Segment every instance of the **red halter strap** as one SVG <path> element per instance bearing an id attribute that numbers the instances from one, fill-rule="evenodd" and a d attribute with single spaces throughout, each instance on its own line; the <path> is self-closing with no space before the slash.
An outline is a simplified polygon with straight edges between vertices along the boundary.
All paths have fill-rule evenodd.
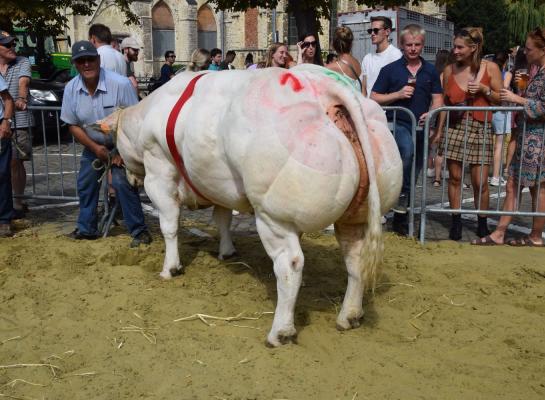
<path id="1" fill-rule="evenodd" d="M 179 171 L 185 181 L 195 194 L 205 200 L 209 201 L 193 184 L 189 177 L 180 153 L 179 153 L 175 142 L 174 133 L 177 120 L 182 108 L 192 95 L 197 81 L 206 74 L 201 74 L 196 76 L 191 80 L 171 111 L 167 122 L 166 131 L 166 138 L 169 149 Z"/>

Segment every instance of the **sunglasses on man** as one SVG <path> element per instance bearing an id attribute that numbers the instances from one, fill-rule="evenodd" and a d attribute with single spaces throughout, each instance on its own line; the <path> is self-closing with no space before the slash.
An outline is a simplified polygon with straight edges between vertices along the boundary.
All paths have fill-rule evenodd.
<path id="1" fill-rule="evenodd" d="M 311 46 L 315 48 L 317 44 L 317 42 L 315 41 L 303 41 L 303 43 L 301 45 L 302 48 L 306 48 L 311 47 Z"/>
<path id="2" fill-rule="evenodd" d="M 16 47 L 16 45 L 15 41 L 12 41 L 12 42 L 4 44 L 0 44 L 0 46 L 4 47 L 9 49 L 10 48 Z"/>
<path id="3" fill-rule="evenodd" d="M 367 33 L 369 34 L 373 34 L 377 35 L 380 31 L 380 30 L 385 29 L 387 29 L 383 27 L 381 28 L 373 28 L 367 29 Z"/>

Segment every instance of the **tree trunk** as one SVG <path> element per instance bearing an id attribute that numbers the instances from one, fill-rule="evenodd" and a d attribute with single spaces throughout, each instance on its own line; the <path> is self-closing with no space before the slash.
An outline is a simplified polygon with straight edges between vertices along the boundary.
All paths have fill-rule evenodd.
<path id="1" fill-rule="evenodd" d="M 303 5 L 300 4 L 300 1 L 294 0 L 290 0 L 289 5 L 294 15 L 296 23 L 298 38 L 299 38 L 304 34 L 311 34 L 315 36 L 317 44 L 316 49 L 315 61 L 314 64 L 323 65 L 320 43 L 318 34 L 319 28 L 319 23 L 315 9 L 305 9 Z"/>

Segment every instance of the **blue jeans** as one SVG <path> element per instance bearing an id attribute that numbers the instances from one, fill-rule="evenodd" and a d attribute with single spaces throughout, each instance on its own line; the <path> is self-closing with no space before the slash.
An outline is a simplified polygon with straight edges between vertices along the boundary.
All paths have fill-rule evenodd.
<path id="1" fill-rule="evenodd" d="M 0 224 L 8 224 L 11 222 L 13 215 L 13 202 L 12 195 L 11 174 L 11 170 L 10 166 L 12 154 L 11 139 L 1 139 L 0 144 Z"/>
<path id="2" fill-rule="evenodd" d="M 80 211 L 77 222 L 77 227 L 80 233 L 87 235 L 98 235 L 97 224 L 98 220 L 97 211 L 100 189 L 100 184 L 98 180 L 102 174 L 103 170 L 96 171 L 91 164 L 96 158 L 95 154 L 84 148 L 80 163 L 80 169 L 77 180 Z M 132 237 L 136 236 L 147 228 L 145 224 L 138 189 L 129 184 L 126 177 L 125 169 L 113 166 L 111 170 L 112 174 L 112 184 L 122 209 L 124 221 Z"/>
<path id="3" fill-rule="evenodd" d="M 414 154 L 414 149 L 411 129 L 410 125 L 402 122 L 397 122 L 395 125 L 395 134 L 394 136 L 401 156 L 403 168 L 403 180 L 401 193 L 408 196 L 411 191 L 411 173 Z M 416 157 L 415 176 L 417 181 L 422 168 L 423 144 L 424 139 L 422 130 L 416 130 Z"/>

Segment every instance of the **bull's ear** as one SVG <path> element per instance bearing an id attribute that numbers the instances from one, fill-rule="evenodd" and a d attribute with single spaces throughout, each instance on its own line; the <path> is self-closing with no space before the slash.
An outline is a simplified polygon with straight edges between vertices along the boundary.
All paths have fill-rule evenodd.
<path id="1" fill-rule="evenodd" d="M 104 118 L 93 123 L 88 125 L 89 127 L 105 134 L 115 134 L 117 131 L 118 122 L 121 109 L 116 109 L 113 113 Z"/>

